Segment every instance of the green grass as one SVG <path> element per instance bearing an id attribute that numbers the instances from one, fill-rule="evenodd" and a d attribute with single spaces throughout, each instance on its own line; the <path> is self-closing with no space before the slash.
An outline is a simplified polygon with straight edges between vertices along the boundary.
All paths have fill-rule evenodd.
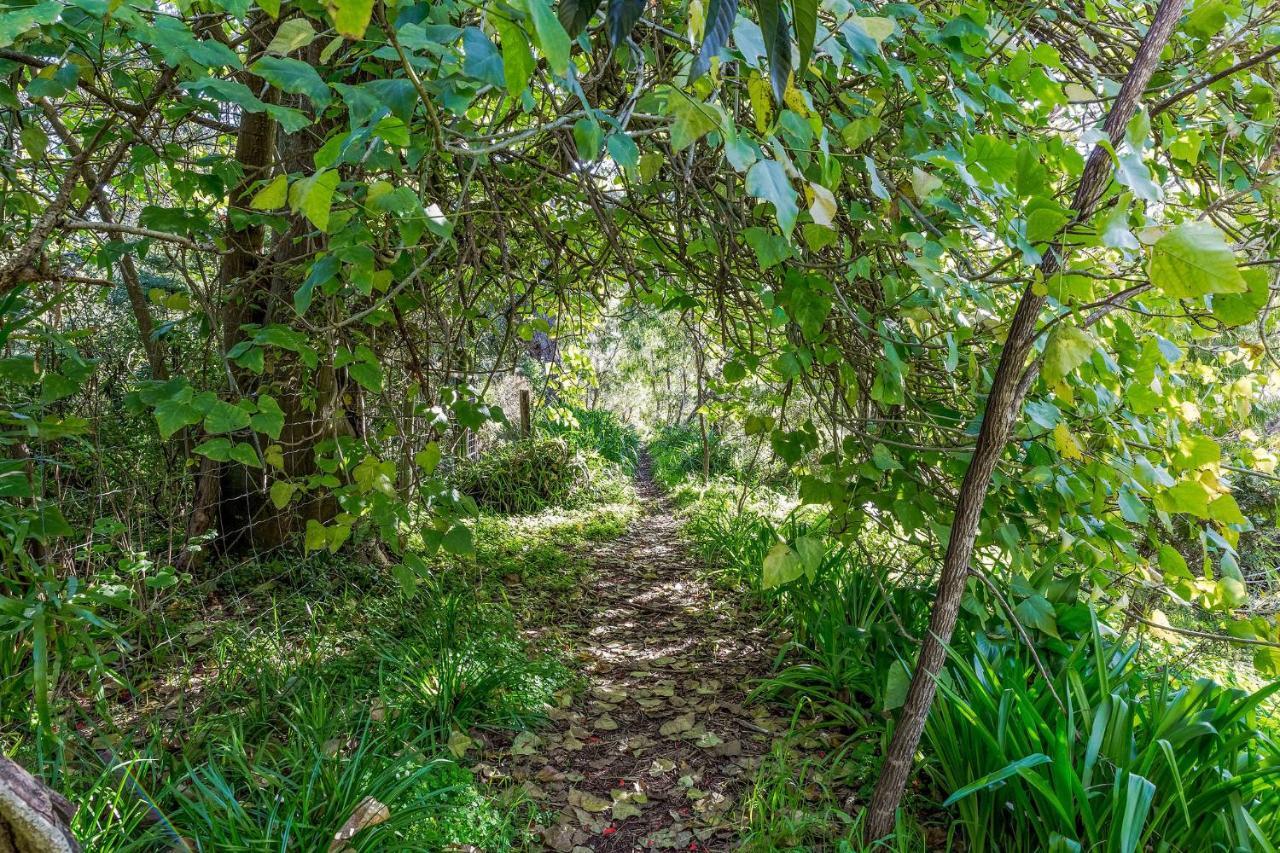
<path id="1" fill-rule="evenodd" d="M 178 598 L 134 635 L 141 642 L 125 669 L 134 689 L 117 691 L 79 709 L 77 731 L 63 737 L 61 754 L 41 760 L 27 740 L 8 734 L 6 749 L 82 805 L 75 828 L 86 849 L 107 852 L 164 849 L 185 838 L 193 849 L 213 851 L 322 850 L 366 796 L 385 804 L 391 818 L 356 835 L 354 850 L 440 850 L 459 844 L 490 851 L 526 849 L 539 814 L 528 798 L 497 793 L 466 768 L 479 759 L 476 744 L 488 730 L 521 730 L 539 725 L 576 678 L 548 642 L 532 645 L 524 629 L 537 616 L 546 617 L 545 602 L 583 584 L 590 544 L 618 536 L 634 518 L 635 505 L 624 503 L 579 509 L 550 508 L 534 516 L 481 515 L 476 524 L 476 554 L 463 558 L 439 554 L 427 560 L 431 572 L 409 597 L 387 569 L 353 551 L 246 563 L 213 573 L 208 599 Z M 521 591 L 513 596 L 508 577 L 519 572 Z"/>

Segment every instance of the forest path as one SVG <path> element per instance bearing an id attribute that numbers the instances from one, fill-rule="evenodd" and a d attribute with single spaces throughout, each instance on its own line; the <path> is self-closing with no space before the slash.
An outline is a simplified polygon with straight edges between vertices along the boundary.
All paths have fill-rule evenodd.
<path id="1" fill-rule="evenodd" d="M 678 521 L 650 475 L 646 458 L 636 476 L 641 513 L 621 538 L 595 546 L 585 594 L 563 616 L 562 627 L 581 666 L 586 688 L 570 706 L 552 711 L 554 729 L 518 736 L 498 767 L 556 817 L 542 828 L 543 849 L 571 853 L 644 850 L 720 851 L 734 849 L 743 826 L 739 806 L 780 722 L 760 706 L 746 707 L 747 690 L 770 664 L 769 639 L 759 628 L 757 616 L 730 595 L 703 582 L 678 537 Z"/>

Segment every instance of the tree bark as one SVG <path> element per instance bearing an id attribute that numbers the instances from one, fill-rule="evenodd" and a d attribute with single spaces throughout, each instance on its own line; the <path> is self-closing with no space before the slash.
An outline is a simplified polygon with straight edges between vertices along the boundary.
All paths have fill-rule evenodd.
<path id="1" fill-rule="evenodd" d="M 936 691 L 936 679 L 941 671 L 962 601 L 977 533 L 995 465 L 1004 451 L 1024 397 L 1038 369 L 1038 362 L 1023 371 L 1037 334 L 1036 325 L 1045 301 L 1028 283 L 1018 303 L 987 400 L 978 440 L 961 486 L 934 604 L 906 699 L 885 758 L 868 812 L 867 839 L 879 839 L 893 831 L 897 812 Z M 1114 145 L 1119 142 L 1158 63 L 1159 57 L 1175 29 L 1186 0 L 1162 0 L 1103 127 Z M 1087 162 L 1073 201 L 1073 225 L 1089 218 L 1112 172 L 1110 153 L 1096 146 Z M 1045 281 L 1060 268 L 1061 245 L 1047 249 L 1039 268 Z"/>
<path id="2" fill-rule="evenodd" d="M 227 305 L 223 311 L 224 343 L 228 349 L 240 336 L 239 326 L 247 321 L 246 307 L 237 295 L 245 280 L 254 273 L 260 262 L 265 238 L 265 229 L 256 223 L 240 228 L 231 213 L 236 210 L 248 211 L 254 184 L 270 174 L 275 147 L 276 123 L 266 111 L 242 114 L 236 142 L 235 158 L 243 169 L 242 178 L 229 194 L 225 237 L 228 250 L 219 267 L 219 282 Z M 223 501 L 222 465 L 204 457 L 197 474 L 192 511 L 188 519 L 186 535 L 188 541 L 204 535 L 218 522 Z M 249 53 L 262 52 L 274 36 L 276 27 L 262 27 L 261 15 L 256 15 L 249 22 Z M 197 551 L 185 550 L 178 561 L 184 570 L 200 565 L 210 552 L 205 544 Z M 253 77 L 248 81 L 255 91 L 263 91 L 264 85 L 260 78 Z M 261 97 L 265 100 L 274 98 L 275 90 L 268 87 Z"/>

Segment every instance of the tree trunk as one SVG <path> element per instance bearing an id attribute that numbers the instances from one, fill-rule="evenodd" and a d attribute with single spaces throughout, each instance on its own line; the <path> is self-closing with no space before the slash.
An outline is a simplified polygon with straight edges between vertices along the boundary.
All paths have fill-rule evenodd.
<path id="1" fill-rule="evenodd" d="M 1020 298 L 993 380 L 974 453 L 962 483 L 930 621 L 905 702 L 896 727 L 868 810 L 867 839 L 881 839 L 893 830 L 897 812 L 936 690 L 936 681 L 944 663 L 966 585 L 973 549 L 994 468 L 1004 449 L 1026 393 L 1039 367 L 1024 368 L 1037 334 L 1036 325 L 1045 301 L 1029 283 Z M 1103 127 L 1114 144 L 1120 141 L 1180 17 L 1185 0 L 1162 0 Z M 1087 162 L 1072 205 L 1075 224 L 1088 219 L 1111 173 L 1110 154 L 1096 146 Z M 1059 269 L 1059 247 L 1047 250 L 1039 267 L 1045 281 Z"/>
<path id="2" fill-rule="evenodd" d="M 239 325 L 249 321 L 247 307 L 238 296 L 243 283 L 259 266 L 266 230 L 258 223 L 239 227 L 231 212 L 238 210 L 248 212 L 254 184 L 270 174 L 275 145 L 276 122 L 265 112 L 242 113 L 236 144 L 236 159 L 243 169 L 242 178 L 229 195 L 225 238 L 228 250 L 222 259 L 219 271 L 219 282 L 225 303 L 223 311 L 224 345 L 229 349 L 240 336 Z M 188 519 L 186 535 L 188 541 L 205 535 L 219 520 L 224 505 L 223 492 L 224 465 L 202 459 L 196 481 L 192 511 Z M 266 26 L 263 14 L 255 14 L 247 27 L 249 54 L 262 52 L 274 36 L 276 26 Z M 187 568 L 199 566 L 209 554 L 207 543 L 196 551 L 185 551 L 180 559 L 180 567 Z M 266 100 L 274 100 L 275 90 L 266 86 L 260 78 L 251 77 L 246 82 Z M 227 533 L 224 525 L 220 533 Z"/>
<path id="3" fill-rule="evenodd" d="M 81 849 L 68 827 L 78 807 L 15 763 L 0 754 L 0 853 L 78 853 Z"/>

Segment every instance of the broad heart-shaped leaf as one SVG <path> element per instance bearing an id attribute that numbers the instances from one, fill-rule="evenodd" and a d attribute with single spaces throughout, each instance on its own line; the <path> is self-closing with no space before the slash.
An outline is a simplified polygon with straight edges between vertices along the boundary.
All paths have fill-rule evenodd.
<path id="1" fill-rule="evenodd" d="M 261 394 L 257 400 L 258 412 L 250 417 L 250 424 L 254 430 L 265 434 L 274 439 L 278 439 L 283 428 L 285 419 L 283 410 L 271 395 Z"/>
<path id="2" fill-rule="evenodd" d="M 1253 322 L 1267 302 L 1270 294 L 1269 280 L 1270 274 L 1265 266 L 1247 268 L 1241 271 L 1247 286 L 1247 291 L 1242 293 L 1215 293 L 1212 297 L 1212 314 L 1228 326 L 1239 326 Z"/>
<path id="3" fill-rule="evenodd" d="M 329 221 L 333 195 L 339 181 L 339 173 L 335 170 L 324 170 L 304 179 L 294 182 L 289 188 L 289 201 L 291 209 L 296 213 L 301 212 L 320 232 L 327 232 Z"/>
<path id="4" fill-rule="evenodd" d="M 505 86 L 506 80 L 502 56 L 483 31 L 473 26 L 463 29 L 463 47 L 465 55 L 463 66 L 464 73 L 470 77 L 497 87 Z"/>
<path id="5" fill-rule="evenodd" d="M 272 210 L 282 207 L 287 200 L 288 180 L 287 175 L 279 175 L 255 194 L 250 203 L 250 207 L 255 210 Z"/>
<path id="6" fill-rule="evenodd" d="M 255 63 L 250 70 L 274 86 L 287 93 L 306 95 L 317 109 L 321 109 L 328 104 L 331 98 L 329 87 L 310 64 L 294 59 L 274 56 L 264 56 Z"/>
<path id="7" fill-rule="evenodd" d="M 777 0 L 755 0 L 760 28 L 765 44 L 771 87 L 776 100 L 781 104 L 791 75 L 791 47 L 790 26 L 784 11 Z"/>
<path id="8" fill-rule="evenodd" d="M 694 82 L 709 70 L 712 58 L 726 45 L 736 17 L 738 8 L 738 0 L 711 0 L 707 15 L 705 31 L 698 55 L 690 67 L 689 82 Z"/>
<path id="9" fill-rule="evenodd" d="M 606 15 L 610 45 L 615 50 L 627 38 L 642 14 L 646 5 L 646 0 L 609 0 Z"/>
<path id="10" fill-rule="evenodd" d="M 792 581 L 804 574 L 805 569 L 799 554 L 784 542 L 779 542 L 769 551 L 764 560 L 763 565 L 762 585 L 766 589 L 773 588 Z"/>
<path id="11" fill-rule="evenodd" d="M 797 76 L 802 76 L 806 69 L 813 50 L 816 38 L 818 0 L 793 0 L 792 4 L 795 30 L 795 38 L 799 53 L 799 61 L 797 69 Z"/>
<path id="12" fill-rule="evenodd" d="M 347 370 L 352 379 L 368 390 L 377 393 L 381 392 L 383 385 L 383 376 L 381 368 L 377 363 L 363 362 L 357 362 L 348 365 Z"/>
<path id="13" fill-rule="evenodd" d="M 1051 333 L 1045 349 L 1042 376 L 1051 387 L 1055 385 L 1087 361 L 1097 346 L 1096 341 L 1085 330 L 1060 322 Z"/>
<path id="14" fill-rule="evenodd" d="M 359 39 L 363 37 L 371 18 L 374 4 L 374 0 L 326 0 L 325 5 L 337 31 L 341 35 L 351 39 Z"/>
<path id="15" fill-rule="evenodd" d="M 1209 518 L 1209 493 L 1203 483 L 1194 479 L 1185 479 L 1156 496 L 1155 502 L 1158 509 L 1170 513 L 1185 513 L 1204 519 Z"/>
<path id="16" fill-rule="evenodd" d="M 249 412 L 237 405 L 221 400 L 216 400 L 205 416 L 205 430 L 212 435 L 231 432 L 246 427 L 250 424 L 250 416 Z"/>
<path id="17" fill-rule="evenodd" d="M 1249 289 L 1237 266 L 1234 254 L 1226 242 L 1225 236 L 1216 226 L 1204 221 L 1184 222 L 1167 232 L 1151 247 L 1148 268 L 1148 274 L 1152 284 L 1168 296 L 1181 299 L 1221 293 L 1244 293 Z"/>
<path id="18" fill-rule="evenodd" d="M 538 44 L 546 58 L 553 73 L 563 78 L 568 72 L 571 43 L 569 36 L 564 27 L 549 7 L 546 0 L 528 0 L 528 7 Z"/>
<path id="19" fill-rule="evenodd" d="M 682 91 L 672 90 L 667 105 L 667 112 L 675 118 L 670 128 L 670 133 L 672 148 L 677 151 L 683 150 L 703 136 L 720 125 L 720 113 L 714 105 L 705 103 Z"/>
<path id="20" fill-rule="evenodd" d="M 267 48 L 267 53 L 283 56 L 308 45 L 314 40 L 316 34 L 313 26 L 310 21 L 305 18 L 293 18 L 280 24 L 275 35 Z"/>
<path id="21" fill-rule="evenodd" d="M 599 7 L 601 0 L 560 0 L 557 9 L 557 16 L 569 36 L 575 38 L 585 29 L 591 18 Z"/>
<path id="22" fill-rule="evenodd" d="M 751 167 L 746 176 L 746 191 L 754 197 L 774 205 L 779 224 L 786 235 L 790 235 L 798 214 L 796 192 L 787 177 L 784 167 L 776 160 L 760 160 Z"/>
<path id="23" fill-rule="evenodd" d="M 1054 637 L 1058 636 L 1056 617 L 1053 605 L 1043 596 L 1039 594 L 1034 594 L 1025 599 L 1014 608 L 1014 612 L 1019 621 Z"/>

